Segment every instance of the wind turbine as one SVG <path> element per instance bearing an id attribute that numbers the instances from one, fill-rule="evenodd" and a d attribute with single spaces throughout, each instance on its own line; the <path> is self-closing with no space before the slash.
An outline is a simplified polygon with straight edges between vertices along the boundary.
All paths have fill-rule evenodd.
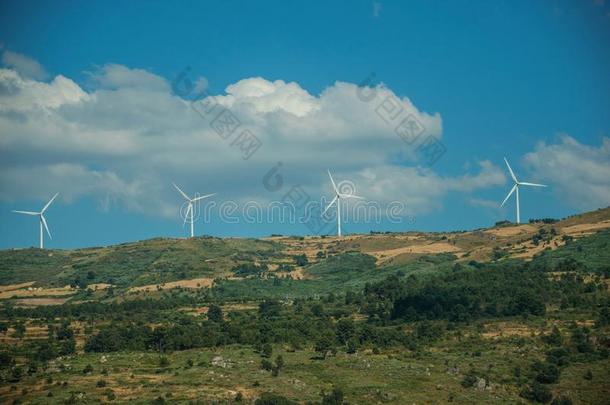
<path id="1" fill-rule="evenodd" d="M 335 193 L 335 197 L 331 201 L 323 212 L 322 216 L 326 213 L 331 206 L 336 202 L 337 208 L 337 216 L 338 236 L 341 237 L 341 212 L 340 208 L 341 204 L 341 198 L 347 198 L 364 199 L 363 197 L 357 196 L 353 194 L 349 194 L 341 193 L 337 187 L 335 183 L 329 170 L 327 170 L 331 182 Z"/>
<path id="2" fill-rule="evenodd" d="M 202 196 L 191 198 L 185 193 L 174 183 L 172 183 L 179 193 L 186 199 L 188 203 L 188 207 L 184 219 L 184 224 L 186 224 L 190 212 L 190 238 L 194 237 L 194 226 L 193 207 L 193 203 L 198 201 L 212 196 L 217 193 L 214 193 Z"/>
<path id="3" fill-rule="evenodd" d="M 520 222 L 520 216 L 519 193 L 519 186 L 548 187 L 545 185 L 540 184 L 525 182 L 519 182 L 516 177 L 507 159 L 504 156 L 504 160 L 507 166 L 511 176 L 514 182 L 514 184 L 512 188 L 500 206 L 503 206 L 512 194 L 516 191 L 516 214 L 517 224 L 521 223 Z"/>
<path id="4" fill-rule="evenodd" d="M 56 193 L 47 203 L 40 212 L 36 212 L 24 211 L 13 210 L 12 212 L 22 214 L 34 216 L 39 216 L 40 236 L 40 249 L 44 249 L 44 242 L 43 225 L 48 235 L 52 239 L 50 231 L 45 218 L 43 214 L 48 208 L 54 200 L 58 195 L 60 193 Z"/>

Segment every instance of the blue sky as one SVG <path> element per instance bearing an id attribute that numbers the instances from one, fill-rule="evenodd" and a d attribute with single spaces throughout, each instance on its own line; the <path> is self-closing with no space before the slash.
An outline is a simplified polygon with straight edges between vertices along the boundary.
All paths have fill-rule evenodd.
<path id="1" fill-rule="evenodd" d="M 159 236 L 185 236 L 178 210 L 182 202 L 170 183 L 176 181 L 188 192 L 219 192 L 214 201 L 256 201 L 262 205 L 281 198 L 290 187 L 299 183 L 313 198 L 332 194 L 325 169 L 330 167 L 338 180 L 353 180 L 358 193 L 385 206 L 393 200 L 406 203 L 402 223 L 346 223 L 343 231 L 471 229 L 514 217 L 514 203 L 497 208 L 511 186 L 502 159 L 506 155 L 520 178 L 550 185 L 548 189 L 522 191 L 522 218 L 562 216 L 610 205 L 610 4 L 600 1 L 488 1 L 466 2 L 449 1 L 250 2 L 66 2 L 44 3 L 3 1 L 0 6 L 0 36 L 4 82 L 20 90 L 0 92 L 0 248 L 37 245 L 36 220 L 10 213 L 12 209 L 37 210 L 57 191 L 62 193 L 46 214 L 54 237 L 46 246 L 62 248 L 100 245 Z M 263 141 L 263 148 L 247 161 L 229 143 L 215 135 L 208 124 L 171 90 L 171 82 L 188 66 L 188 79 L 201 83 Z M 379 98 L 395 96 L 447 150 L 432 167 L 374 114 L 379 101 L 365 103 L 356 97 L 356 87 L 373 72 Z M 272 233 L 309 234 L 306 226 L 272 221 L 258 224 L 222 222 L 213 215 L 209 223 L 196 223 L 196 232 L 222 236 L 260 236 Z M 277 161 L 282 161 L 283 190 L 272 192 L 261 186 L 261 178 Z"/>

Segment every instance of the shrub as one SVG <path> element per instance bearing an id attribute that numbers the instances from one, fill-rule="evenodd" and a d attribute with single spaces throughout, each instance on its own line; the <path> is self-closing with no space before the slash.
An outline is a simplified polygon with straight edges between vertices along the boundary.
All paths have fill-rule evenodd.
<path id="1" fill-rule="evenodd" d="M 299 254 L 301 255 L 296 255 L 294 256 L 295 264 L 298 266 L 304 266 L 308 264 L 308 260 L 305 254 Z"/>
<path id="2" fill-rule="evenodd" d="M 165 356 L 161 356 L 159 359 L 159 367 L 164 368 L 168 367 L 170 363 L 168 358 Z"/>
<path id="3" fill-rule="evenodd" d="M 282 369 L 284 366 L 284 360 L 282 356 L 280 355 L 279 354 L 276 358 L 276 366 L 278 369 Z"/>
<path id="4" fill-rule="evenodd" d="M 219 306 L 212 304 L 211 306 L 210 304 L 207 314 L 207 316 L 210 321 L 219 323 L 223 321 L 223 315 L 222 310 Z"/>
<path id="5" fill-rule="evenodd" d="M 521 396 L 527 399 L 538 402 L 545 403 L 551 401 L 552 397 L 552 393 L 550 389 L 546 386 L 535 381 L 530 388 L 527 388 L 521 392 Z"/>
<path id="6" fill-rule="evenodd" d="M 273 364 L 267 359 L 262 359 L 261 362 L 261 367 L 263 370 L 270 371 L 273 369 Z"/>
<path id="7" fill-rule="evenodd" d="M 271 393 L 263 393 L 260 398 L 255 401 L 255 405 L 297 405 L 297 402 L 292 401 L 283 396 Z"/>
<path id="8" fill-rule="evenodd" d="M 469 388 L 474 386 L 478 379 L 474 372 L 474 370 L 470 370 L 464 377 L 462 381 L 461 380 L 461 385 L 465 388 Z"/>
<path id="9" fill-rule="evenodd" d="M 343 401 L 344 395 L 341 389 L 335 387 L 329 394 L 322 393 L 322 405 L 341 405 L 345 402 Z"/>
<path id="10" fill-rule="evenodd" d="M 266 358 L 270 358 L 272 355 L 273 349 L 271 344 L 267 343 L 265 343 L 262 348 L 261 352 L 261 356 Z"/>
<path id="11" fill-rule="evenodd" d="M 533 365 L 533 370 L 537 373 L 535 377 L 536 381 L 540 383 L 546 384 L 550 384 L 555 383 L 559 379 L 560 371 L 558 367 L 554 364 L 550 363 L 542 363 L 538 362 Z"/>
<path id="12" fill-rule="evenodd" d="M 551 403 L 551 405 L 572 405 L 572 401 L 569 397 L 562 396 L 555 398 Z"/>

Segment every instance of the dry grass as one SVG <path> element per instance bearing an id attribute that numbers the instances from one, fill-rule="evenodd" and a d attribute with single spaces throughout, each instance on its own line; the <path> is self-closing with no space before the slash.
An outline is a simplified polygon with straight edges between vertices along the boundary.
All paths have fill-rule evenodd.
<path id="1" fill-rule="evenodd" d="M 211 288 L 214 282 L 212 278 L 195 278 L 197 279 L 182 280 L 160 284 L 153 284 L 130 288 L 127 292 L 146 292 L 157 291 L 157 289 L 171 289 L 180 287 L 183 288 L 195 289 L 200 288 Z"/>
<path id="2" fill-rule="evenodd" d="M 111 284 L 103 283 L 95 283 L 93 284 L 89 284 L 87 287 L 87 289 L 95 291 L 98 290 L 104 290 L 109 288 L 113 286 Z"/>
<path id="3" fill-rule="evenodd" d="M 69 297 L 63 298 L 28 298 L 18 299 L 13 302 L 17 306 L 31 307 L 36 306 L 61 305 L 68 301 Z"/>
<path id="4" fill-rule="evenodd" d="M 18 290 L 21 289 L 26 288 L 34 284 L 34 281 L 30 281 L 32 282 L 27 282 L 16 284 L 4 285 L 0 285 L 0 293 L 2 293 L 8 291 Z"/>
<path id="5" fill-rule="evenodd" d="M 21 289 L 11 290 L 0 292 L 0 299 L 9 299 L 14 297 L 19 298 L 39 297 L 60 296 L 65 296 L 74 294 L 77 290 L 67 286 L 59 288 L 35 288 L 29 287 L 26 289 Z"/>
<path id="6" fill-rule="evenodd" d="M 584 234 L 589 234 L 602 229 L 610 228 L 610 220 L 606 220 L 596 223 L 586 223 L 568 226 L 561 228 L 561 233 L 567 234 L 572 236 L 576 236 Z"/>
<path id="7" fill-rule="evenodd" d="M 509 237 L 524 234 L 528 234 L 533 233 L 537 231 L 537 227 L 533 225 L 525 224 L 521 225 L 490 229 L 484 232 L 497 236 L 495 237 Z"/>

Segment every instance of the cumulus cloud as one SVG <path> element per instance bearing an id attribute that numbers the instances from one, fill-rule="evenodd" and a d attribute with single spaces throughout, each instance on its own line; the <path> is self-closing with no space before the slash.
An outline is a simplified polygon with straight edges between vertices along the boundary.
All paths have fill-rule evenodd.
<path id="1" fill-rule="evenodd" d="M 173 180 L 189 193 L 219 192 L 218 198 L 242 200 L 247 197 L 261 201 L 278 200 L 291 186 L 300 185 L 315 198 L 330 193 L 326 169 L 331 169 L 338 178 L 353 180 L 362 196 L 379 201 L 406 200 L 409 214 L 424 213 L 442 205 L 442 198 L 449 192 L 471 192 L 501 184 L 506 180 L 501 170 L 487 161 L 478 162 L 478 173 L 448 178 L 421 167 L 406 145 L 376 111 L 381 103 L 388 98 L 396 100 L 404 116 L 412 116 L 424 127 L 426 135 L 442 138 L 442 120 L 440 114 L 421 111 L 407 97 L 400 97 L 383 85 L 376 86 L 374 99 L 367 101 L 360 97 L 357 85 L 338 81 L 317 95 L 311 94 L 297 83 L 253 77 L 230 84 L 222 94 L 210 95 L 194 104 L 182 95 L 175 94 L 167 80 L 146 70 L 108 64 L 90 73 L 93 89 L 85 90 L 69 78 L 58 76 L 48 83 L 21 74 L 15 69 L 0 69 L 0 199 L 7 201 L 30 198 L 45 199 L 58 190 L 68 202 L 87 196 L 98 198 L 106 206 L 115 203 L 134 211 L 163 216 L 175 215 L 181 200 L 170 185 Z M 229 111 L 241 124 L 232 136 L 221 137 L 212 123 L 221 111 Z M 249 159 L 245 160 L 236 138 L 245 128 L 263 143 Z M 280 171 L 284 184 L 281 190 L 270 190 L 263 185 L 264 175 L 280 161 Z M 208 86 L 203 78 L 194 83 L 198 89 Z M 203 115 L 201 106 L 212 111 Z M 399 166 L 396 156 L 404 156 Z"/>
<path id="2" fill-rule="evenodd" d="M 406 203 L 406 214 L 423 214 L 433 211 L 442 207 L 443 199 L 447 194 L 452 192 L 469 193 L 479 189 L 484 189 L 504 184 L 506 179 L 501 170 L 488 161 L 478 162 L 479 172 L 475 174 L 468 174 L 458 177 L 442 176 L 431 170 L 418 167 L 406 167 L 383 165 L 365 169 L 357 173 L 356 183 L 368 197 L 376 201 L 387 202 L 394 201 L 402 201 Z"/>
<path id="3" fill-rule="evenodd" d="M 562 135 L 558 144 L 539 143 L 533 152 L 527 153 L 524 159 L 529 169 L 536 173 L 537 177 L 549 182 L 560 196 L 564 200 L 573 206 L 583 209 L 594 209 L 610 205 L 610 138 L 604 137 L 599 147 L 582 144 L 569 135 Z"/>
<path id="4" fill-rule="evenodd" d="M 42 80 L 46 79 L 48 75 L 42 65 L 37 61 L 29 57 L 12 51 L 7 50 L 2 53 L 2 63 L 6 66 L 13 69 L 24 77 L 38 80 Z"/>

